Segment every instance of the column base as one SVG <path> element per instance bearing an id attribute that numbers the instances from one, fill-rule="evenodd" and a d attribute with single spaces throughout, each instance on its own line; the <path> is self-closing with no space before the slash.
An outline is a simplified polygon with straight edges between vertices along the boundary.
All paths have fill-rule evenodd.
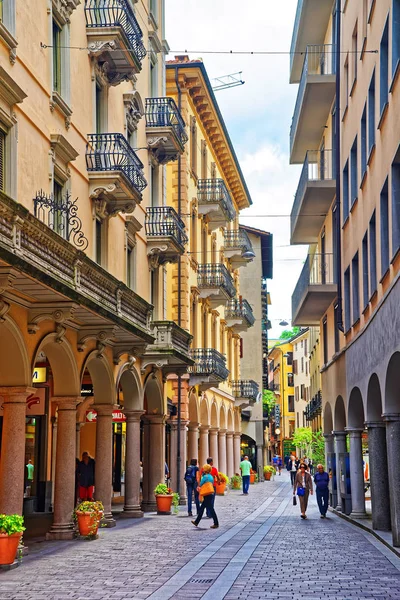
<path id="1" fill-rule="evenodd" d="M 100 528 L 111 528 L 116 526 L 116 522 L 112 515 L 113 514 L 106 514 L 100 521 Z"/>
<path id="2" fill-rule="evenodd" d="M 121 518 L 142 518 L 144 515 L 143 511 L 141 510 L 140 506 L 126 506 L 128 507 L 124 507 L 123 512 L 119 514 L 120 519 Z"/>
<path id="3" fill-rule="evenodd" d="M 46 541 L 61 540 L 72 540 L 76 536 L 73 523 L 69 523 L 67 524 L 53 524 L 50 530 L 46 535 Z"/>
<path id="4" fill-rule="evenodd" d="M 155 500 L 153 501 L 148 501 L 142 502 L 141 507 L 142 511 L 145 512 L 157 512 L 157 505 Z"/>
<path id="5" fill-rule="evenodd" d="M 351 512 L 349 516 L 354 519 L 368 519 L 368 516 L 366 512 Z"/>

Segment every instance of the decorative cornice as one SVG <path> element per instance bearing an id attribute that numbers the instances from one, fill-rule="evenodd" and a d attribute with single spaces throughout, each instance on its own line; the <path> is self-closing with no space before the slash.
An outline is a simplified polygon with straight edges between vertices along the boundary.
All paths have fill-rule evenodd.
<path id="1" fill-rule="evenodd" d="M 77 7 L 80 4 L 81 0 L 52 0 L 52 7 L 54 16 L 59 20 L 62 25 L 70 22 L 70 18 L 72 13 Z"/>
<path id="2" fill-rule="evenodd" d="M 1 65 L 0 67 L 0 96 L 9 106 L 13 106 L 17 103 L 21 103 L 28 95 L 19 87 L 15 81 L 6 71 Z"/>

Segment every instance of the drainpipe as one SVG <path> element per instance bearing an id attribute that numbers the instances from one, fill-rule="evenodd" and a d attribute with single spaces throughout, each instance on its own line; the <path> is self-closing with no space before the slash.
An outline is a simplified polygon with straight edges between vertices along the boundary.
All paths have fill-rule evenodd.
<path id="1" fill-rule="evenodd" d="M 176 492 L 180 495 L 180 489 L 181 445 L 181 403 L 182 399 L 181 390 L 181 385 L 182 381 L 180 372 L 178 374 L 178 395 L 177 418 L 177 426 L 178 430 L 177 439 L 177 460 L 176 464 L 177 472 L 177 487 Z M 181 273 L 182 269 L 181 264 L 181 257 L 179 254 L 178 263 L 178 325 L 181 326 L 181 319 L 182 315 L 181 306 Z M 179 153 L 178 160 L 178 215 L 181 219 L 181 156 Z M 178 96 L 178 105 L 179 113 L 181 110 L 181 90 L 179 85 L 178 72 L 178 66 L 175 66 L 175 80 Z"/>
<path id="2" fill-rule="evenodd" d="M 336 247 L 336 266 L 337 292 L 337 326 L 338 330 L 344 332 L 343 319 L 342 290 L 342 280 L 341 276 L 342 272 L 341 245 L 341 216 L 340 218 L 341 194 L 340 184 L 341 178 L 341 168 L 340 164 L 341 152 L 341 143 L 340 126 L 341 122 L 340 107 L 340 74 L 341 62 L 340 58 L 341 38 L 341 4 L 340 0 L 336 0 L 336 59 L 336 105 L 335 118 L 336 140 L 335 156 L 336 160 Z"/>

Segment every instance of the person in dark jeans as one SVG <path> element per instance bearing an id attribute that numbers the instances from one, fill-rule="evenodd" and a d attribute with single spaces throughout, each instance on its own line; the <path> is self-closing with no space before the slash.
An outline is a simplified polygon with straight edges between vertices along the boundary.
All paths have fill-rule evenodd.
<path id="1" fill-rule="evenodd" d="M 199 469 L 197 465 L 197 459 L 191 459 L 190 465 L 187 467 L 184 478 L 186 483 L 187 490 L 188 506 L 188 516 L 193 516 L 192 509 L 192 497 L 194 493 L 194 502 L 195 500 L 197 514 L 199 514 L 200 508 L 197 477 L 197 473 Z"/>
<path id="2" fill-rule="evenodd" d="M 329 497 L 329 475 L 325 472 L 322 464 L 317 464 L 317 472 L 314 477 L 314 481 L 316 486 L 316 496 L 321 518 L 326 518 L 326 514 L 328 509 Z"/>
<path id="3" fill-rule="evenodd" d="M 219 523 L 214 507 L 213 499 L 214 494 L 203 496 L 203 500 L 198 513 L 196 519 L 191 523 L 197 527 L 203 516 L 205 509 L 209 510 L 210 514 L 213 519 L 213 524 L 210 528 L 215 529 L 219 527 Z M 200 482 L 200 487 L 207 482 L 214 484 L 214 478 L 211 474 L 211 465 L 207 464 L 202 467 L 202 476 Z"/>

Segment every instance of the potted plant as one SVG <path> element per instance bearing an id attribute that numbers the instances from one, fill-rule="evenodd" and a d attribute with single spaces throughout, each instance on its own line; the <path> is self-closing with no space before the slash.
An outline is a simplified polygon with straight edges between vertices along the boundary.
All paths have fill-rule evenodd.
<path id="1" fill-rule="evenodd" d="M 264 473 L 264 477 L 266 481 L 269 481 L 271 478 L 271 476 L 276 474 L 276 471 L 274 467 L 272 466 L 264 466 L 264 470 L 263 468 Z"/>
<path id="2" fill-rule="evenodd" d="M 101 501 L 82 501 L 76 508 L 73 516 L 78 525 L 79 534 L 83 537 L 94 539 L 97 535 L 99 524 L 104 514 L 104 507 Z"/>
<path id="3" fill-rule="evenodd" d="M 231 485 L 231 489 L 238 490 L 240 490 L 242 485 L 242 477 L 238 474 L 233 475 L 230 480 Z"/>
<path id="4" fill-rule="evenodd" d="M 256 474 L 256 470 L 255 472 L 252 468 L 250 474 L 250 484 L 254 484 L 255 482 Z"/>
<path id="5" fill-rule="evenodd" d="M 173 499 L 173 493 L 172 489 L 168 487 L 165 483 L 159 483 L 154 490 L 155 498 L 156 496 L 157 510 L 157 514 L 161 515 L 166 514 L 171 514 L 171 507 Z"/>
<path id="6" fill-rule="evenodd" d="M 9 565 L 13 563 L 16 557 L 17 551 L 22 535 L 25 530 L 23 516 L 16 514 L 9 515 L 0 514 L 0 565 Z"/>
<path id="7" fill-rule="evenodd" d="M 219 495 L 224 495 L 226 490 L 226 487 L 229 482 L 229 479 L 226 474 L 222 473 L 223 472 L 218 472 L 218 481 L 216 485 L 216 494 Z"/>
<path id="8" fill-rule="evenodd" d="M 173 493 L 173 497 L 172 501 L 173 511 L 174 514 L 178 514 L 179 513 L 179 509 L 180 495 L 177 493 Z"/>

